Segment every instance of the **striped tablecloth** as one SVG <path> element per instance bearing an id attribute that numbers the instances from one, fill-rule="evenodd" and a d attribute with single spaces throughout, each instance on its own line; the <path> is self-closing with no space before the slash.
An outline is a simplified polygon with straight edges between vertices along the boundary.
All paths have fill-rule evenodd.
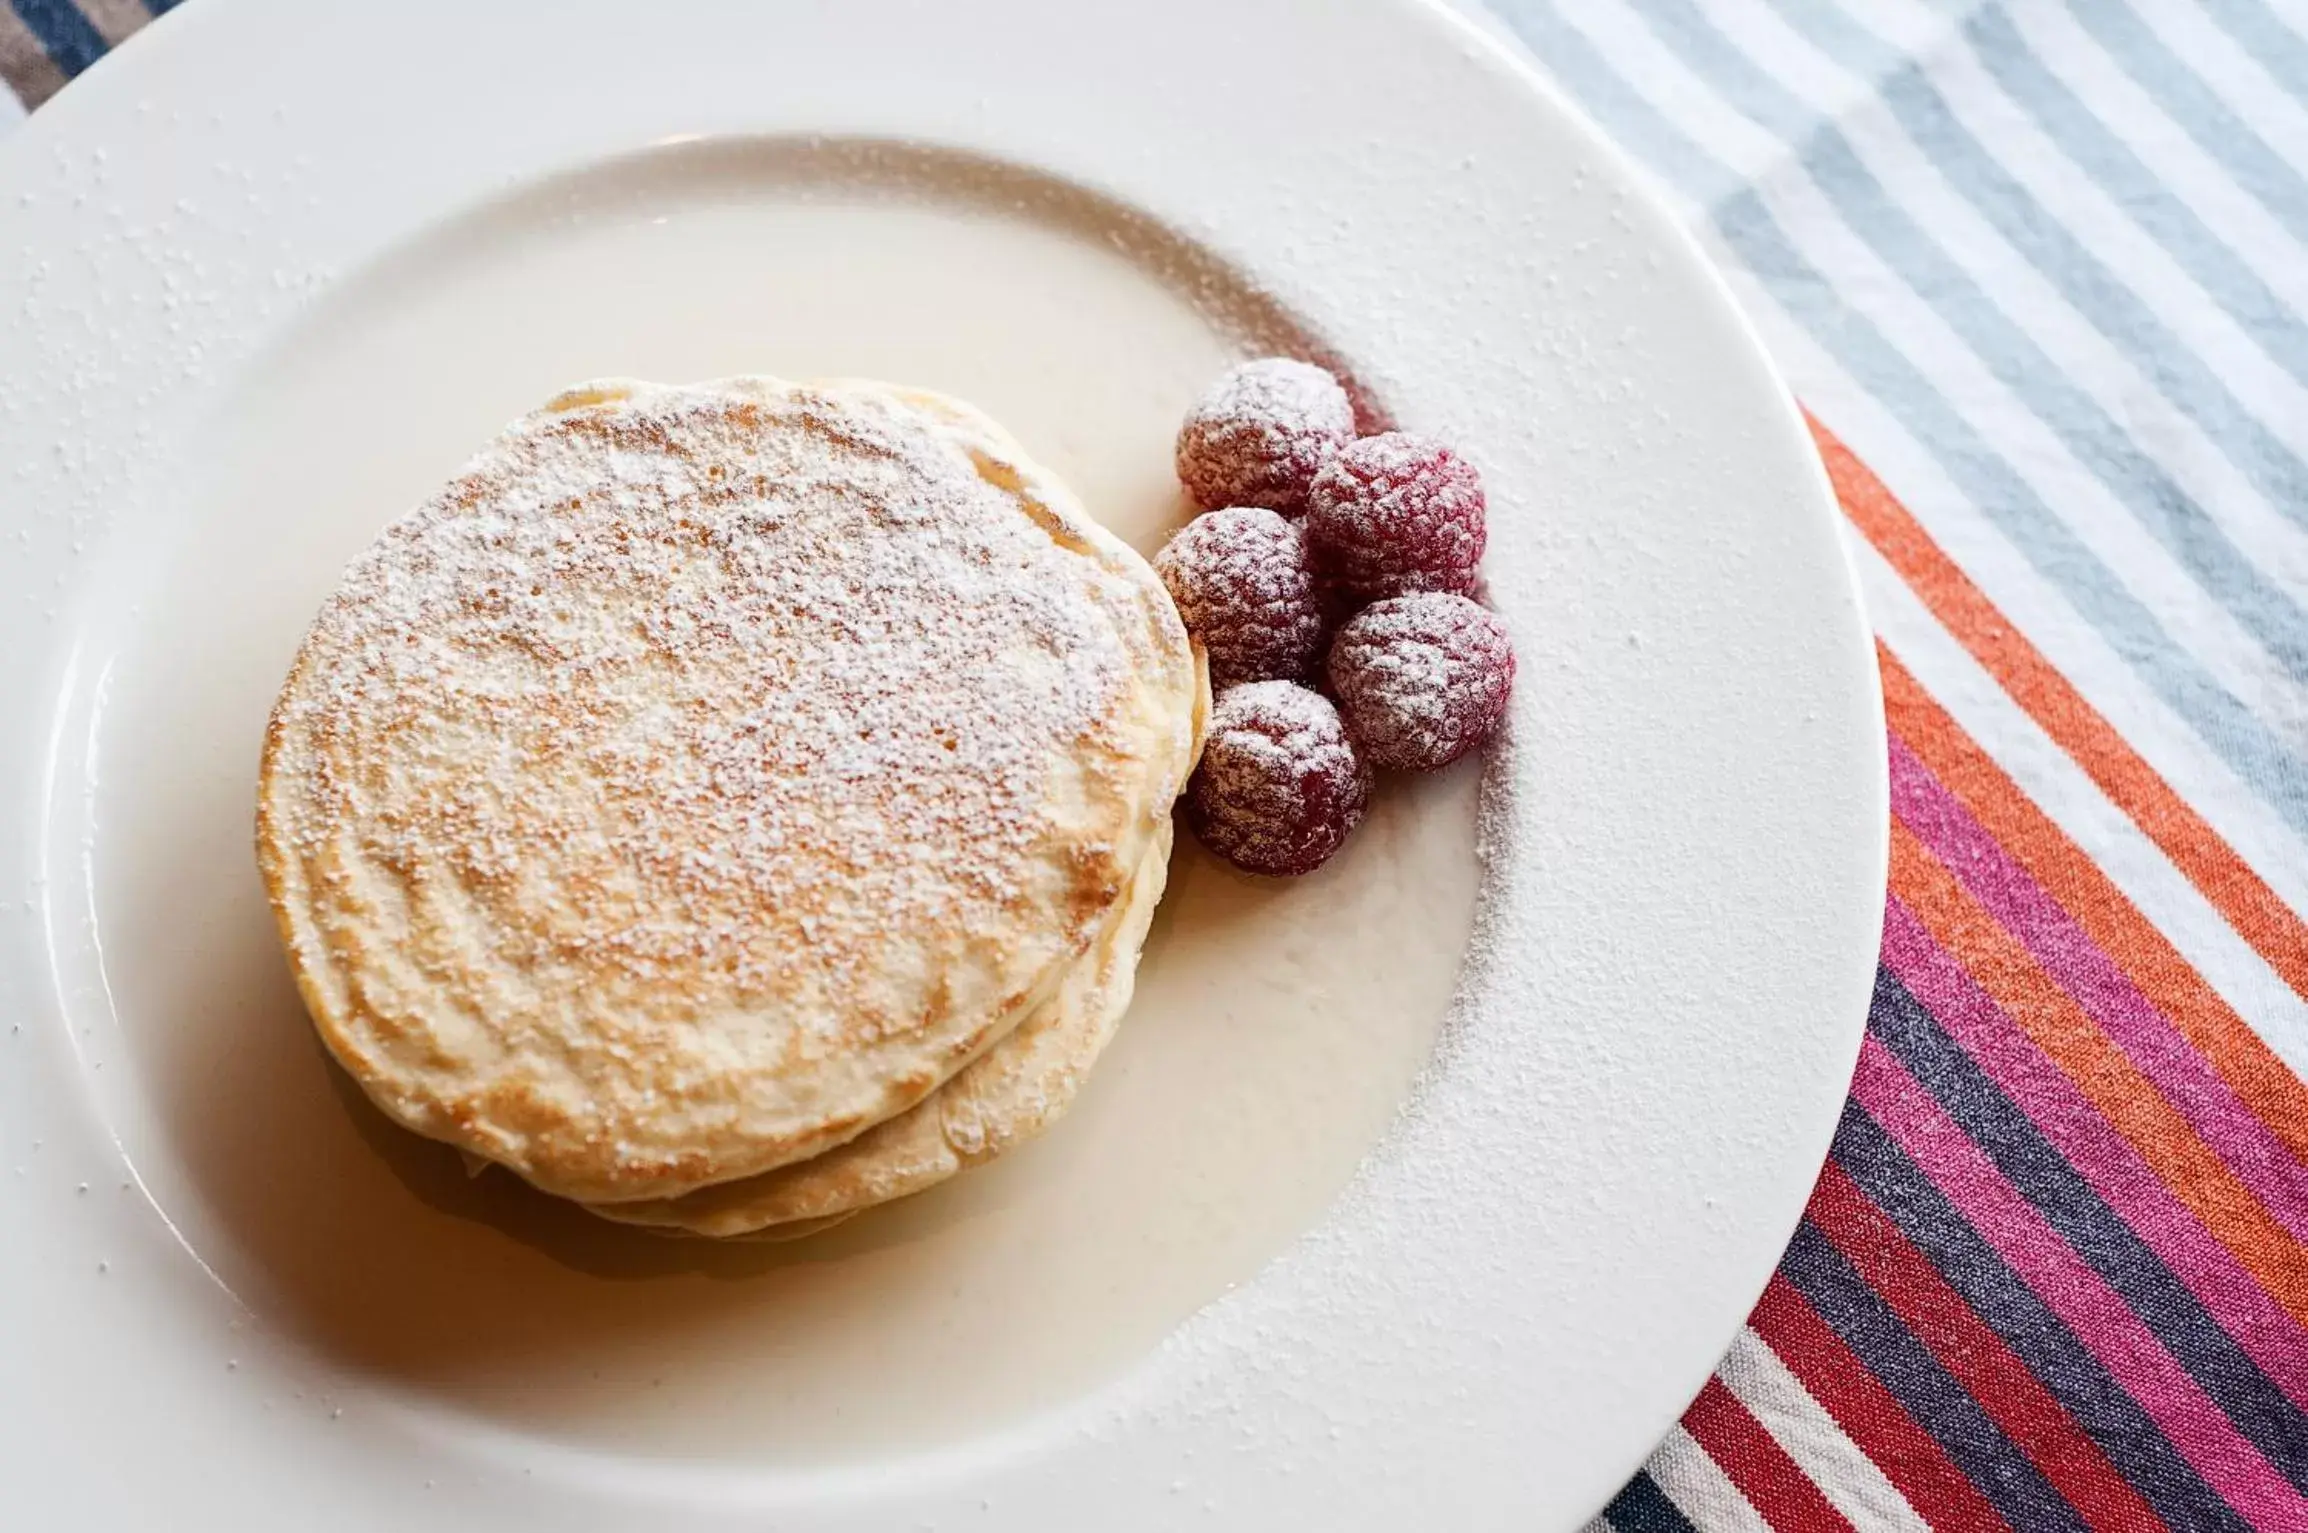
<path id="1" fill-rule="evenodd" d="M 1891 896 L 1869 1034 L 1835 1149 L 1779 1272 L 1716 1376 L 1603 1520 L 1616 1529 L 2308 1529 L 2308 753 L 2308 0 L 1492 0 L 1491 20 L 1662 181 L 1720 261 L 1803 400 L 1845 510 L 1883 653 L 1894 815 Z M 149 16 L 144 0 L 0 0 L 0 124 L 43 99 Z"/>

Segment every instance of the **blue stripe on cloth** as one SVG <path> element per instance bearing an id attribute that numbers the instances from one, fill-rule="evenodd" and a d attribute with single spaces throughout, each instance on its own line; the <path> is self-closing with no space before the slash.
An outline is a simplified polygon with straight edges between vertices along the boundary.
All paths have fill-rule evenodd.
<path id="1" fill-rule="evenodd" d="M 1823 131 L 1804 155 L 1815 180 L 1838 206 L 1850 226 L 1931 308 L 1950 324 L 1994 374 L 2037 416 L 2198 582 L 2296 679 L 2308 680 L 2308 615 L 2285 589 L 2247 559 L 2194 500 L 2134 444 L 2130 432 L 2073 382 L 1915 222 L 1858 161 L 1839 132 Z M 2178 366 L 2173 356 L 2158 356 L 2158 364 Z"/>
<path id="2" fill-rule="evenodd" d="M 1871 82 L 1879 82 L 1883 77 L 1909 62 L 1909 55 L 1887 43 L 1842 10 L 1833 0 L 1767 0 L 1799 35 L 1854 75 Z"/>
<path id="3" fill-rule="evenodd" d="M 1797 252 L 1755 194 L 1741 192 L 1723 202 L 1716 223 L 1741 260 L 1859 383 L 1900 419 L 1983 514 L 2180 716 L 2296 829 L 2308 834 L 2308 762 L 2173 642 L 2149 608 L 2137 599 L 1927 378 Z"/>
<path id="4" fill-rule="evenodd" d="M 2123 0 L 2070 0 L 2069 9 L 2102 47 L 2198 146 L 2226 169 L 2237 184 L 2252 194 L 2302 242 L 2308 244 L 2308 184 L 2297 169 L 2276 153 L 2177 56 L 2155 37 Z"/>
<path id="5" fill-rule="evenodd" d="M 1984 1322 L 1994 1329 L 2154 1510 L 2172 1529 L 2243 1531 L 2249 1526 L 2198 1475 L 2141 1407 L 2104 1370 L 2066 1326 L 2011 1270 L 1877 1122 L 1854 1102 L 1847 1105 L 1835 1139 L 1834 1158 Z"/>
<path id="6" fill-rule="evenodd" d="M 103 55 L 107 48 L 101 36 L 70 0 L 5 0 L 41 44 L 43 49 L 67 76 L 78 74 Z"/>
<path id="7" fill-rule="evenodd" d="M 2134 446 L 2131 433 L 2076 384 L 1910 214 L 1866 167 L 1840 129 L 1823 120 L 1715 29 L 1688 0 L 1647 0 L 1637 11 L 1689 67 L 1739 111 L 1782 139 L 1852 231 L 1967 343 L 1987 367 L 2294 678 L 2308 682 L 2308 612 L 2250 561 L 2162 467 Z M 2129 332 L 2148 327 L 2151 378 L 2161 378 L 2165 395 L 2191 416 L 2201 409 L 2240 433 L 2249 418 L 2199 360 L 2032 201 L 1952 120 L 1912 65 L 1885 82 L 1886 100 L 1904 96 L 1908 115 L 1936 111 L 1942 172 L 2067 299 L 2121 347 Z M 2308 526 L 2301 464 L 2292 459 L 2293 475 L 2269 496 Z M 2263 429 L 2264 446 L 2291 458 Z"/>
<path id="8" fill-rule="evenodd" d="M 2017 1530 L 2087 1529 L 2081 1516 L 1989 1416 L 1958 1379 L 1954 1378 L 1818 1229 L 1806 1219 L 1783 1257 L 1780 1271 L 1923 1430 L 1938 1442 L 1961 1472 Z"/>
<path id="9" fill-rule="evenodd" d="M 1983 7 L 1964 21 L 1964 34 L 1979 65 L 2065 155 L 2090 177 L 2117 208 L 2168 252 L 2227 313 L 2294 377 L 2308 384 L 2308 325 L 2105 125 L 2101 118 L 2048 69 L 2000 7 Z M 1846 15 L 1829 0 L 1770 0 L 1790 24 L 1815 46 L 1855 76 L 1879 82 L 1910 64 L 1907 56 Z"/>
<path id="10" fill-rule="evenodd" d="M 1964 26 L 1979 64 L 2123 213 L 2154 240 L 2294 378 L 2308 384 L 2308 325 L 2105 126 L 2101 119 L 2044 65 L 2000 8 L 1977 11 Z M 2308 511 L 2287 506 L 2297 516 L 2308 516 Z"/>
<path id="11" fill-rule="evenodd" d="M 1745 183 L 1661 116 L 1623 79 L 1583 35 L 1556 15 L 1558 0 L 1491 0 L 1490 10 L 1547 65 L 1555 82 L 1609 129 L 1610 139 L 1636 154 L 1651 170 L 1705 209 L 1739 190 Z"/>
<path id="12" fill-rule="evenodd" d="M 2300 1489 L 2308 1490 L 2308 1421 L 2124 1220 L 2116 1214 L 1898 979 L 1884 969 L 1879 974 L 1870 1027 L 2057 1233 L 2114 1290 L 2278 1471 Z"/>
<path id="13" fill-rule="evenodd" d="M 2195 0 L 2200 7 L 2297 100 L 2308 106 L 2308 43 L 2260 0 Z"/>
<path id="14" fill-rule="evenodd" d="M 1697 1533 L 1697 1529 L 1673 1503 L 1647 1471 L 1639 1471 L 1604 1510 L 1603 1517 L 1619 1533 Z"/>
<path id="15" fill-rule="evenodd" d="M 2143 371 L 2165 397 L 2199 426 L 2261 491 L 2270 504 L 2303 526 L 2308 526 L 2308 466 L 2236 398 L 2219 376 L 2128 286 L 2031 196 L 1953 116 L 1944 100 L 1919 69 L 1911 66 L 1887 82 L 1886 101 L 1942 173 L 2062 294 L 2109 342 L 2145 363 Z M 2298 378 L 2308 374 L 2308 330 L 2287 314 L 2285 367 Z M 1979 51 L 1992 55 L 2004 47 L 2001 13 L 1985 10 L 1987 39 Z M 2220 245 L 2234 269 L 2229 275 L 2258 287 L 2257 280 Z M 2259 299 L 2274 305 L 2274 296 L 2258 286 Z"/>
<path id="16" fill-rule="evenodd" d="M 1965 495 L 2159 696 L 2294 828 L 2308 835 L 2308 762 L 2173 642 L 2152 614 L 1904 355 L 1799 254 L 1755 193 L 1648 104 L 1580 33 L 1560 20 L 1547 0 L 1502 0 L 1498 12 L 1566 87 L 1622 141 L 1644 153 L 1689 196 L 1713 204 L 1715 226 L 1732 253 L 1809 335 L 1918 439 Z"/>

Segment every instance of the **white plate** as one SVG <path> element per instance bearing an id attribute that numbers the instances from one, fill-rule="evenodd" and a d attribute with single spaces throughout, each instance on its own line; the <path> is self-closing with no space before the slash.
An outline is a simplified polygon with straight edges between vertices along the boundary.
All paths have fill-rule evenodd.
<path id="1" fill-rule="evenodd" d="M 1430 4 L 1182 0 L 1121 10 L 1069 0 L 572 0 L 547 8 L 207 0 L 167 18 L 0 144 L 0 897 L 0 1522 L 81 1529 L 748 1528 L 1571 1527 L 1615 1490 L 1702 1381 L 1765 1281 L 1823 1156 L 1857 1047 L 1880 919 L 1886 802 L 1875 672 L 1824 482 L 1795 412 L 1713 275 L 1619 159 L 1495 43 Z M 1176 514 L 1165 449 L 1182 402 L 1234 350 L 1319 346 L 1401 423 L 1452 437 L 1489 476 L 1492 586 L 1523 656 L 1514 737 L 1486 785 L 1478 913 L 1470 774 L 1402 788 L 1332 871 L 1276 891 L 1185 856 L 1140 1007 L 1077 1115 L 1012 1164 L 783 1256 L 636 1243 L 489 1178 L 467 1187 L 329 1074 L 286 997 L 246 843 L 257 728 L 296 634 L 346 556 L 507 418 L 584 374 L 861 373 L 949 388 L 991 408 L 1146 547 Z"/>

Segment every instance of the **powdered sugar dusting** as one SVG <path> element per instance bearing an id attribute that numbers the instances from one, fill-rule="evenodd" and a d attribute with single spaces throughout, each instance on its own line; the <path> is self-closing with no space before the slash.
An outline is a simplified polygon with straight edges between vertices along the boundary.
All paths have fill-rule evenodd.
<path id="1" fill-rule="evenodd" d="M 1369 773 L 1348 740 L 1335 707 L 1320 695 L 1286 680 L 1237 686 L 1219 697 L 1213 709 L 1203 758 L 1190 787 L 1186 808 L 1194 831 L 1212 850 L 1250 871 L 1283 876 L 1307 873 L 1329 859 L 1363 817 L 1370 791 Z"/>
<path id="2" fill-rule="evenodd" d="M 1355 407 L 1336 378 L 1319 366 L 1286 358 L 1265 358 L 1242 364 L 1227 372 L 1202 396 L 1181 429 L 1176 452 L 1177 474 L 1195 500 L 1204 507 L 1253 506 L 1294 513 L 1304 509 L 1310 485 L 1328 457 L 1355 436 Z"/>
<path id="3" fill-rule="evenodd" d="M 1471 591 L 1487 539 L 1485 494 L 1477 471 L 1444 444 L 1405 433 L 1387 433 L 1360 439 L 1331 457 L 1317 476 L 1308 500 L 1308 528 L 1319 570 L 1357 601 L 1369 602 L 1420 590 Z"/>
<path id="4" fill-rule="evenodd" d="M 1220 690 L 1247 681 L 1305 678 L 1317 660 L 1325 631 L 1303 525 L 1261 508 L 1240 507 L 1206 513 L 1181 530 L 1158 555 L 1154 563 L 1188 628 L 1208 651 L 1213 687 Z"/>
<path id="5" fill-rule="evenodd" d="M 1394 598 L 1366 608 L 1340 630 L 1327 661 L 1327 673 L 1349 732 L 1374 767 L 1402 770 L 1430 770 L 1447 764 L 1487 741 L 1504 715 L 1515 671 L 1514 653 L 1503 623 L 1480 605 L 1455 593 L 1429 592 Z"/>
<path id="6" fill-rule="evenodd" d="M 811 970 L 826 988 L 846 988 L 886 961 L 889 923 L 928 930 L 1027 898 L 1018 871 L 1046 826 L 1047 763 L 1098 731 L 1146 642 L 1111 621 L 1136 601 L 1125 582 L 1016 513 L 1007 493 L 979 478 L 955 441 L 870 396 L 755 398 L 669 391 L 628 406 L 535 417 L 491 448 L 439 497 L 393 527 L 348 571 L 308 644 L 308 686 L 284 707 L 284 721 L 343 751 L 319 753 L 310 831 L 356 819 L 373 826 L 383 861 L 443 858 L 477 898 L 508 902 L 585 949 L 559 955 L 649 978 L 672 967 L 722 973 L 741 989 Z M 523 796 L 543 774 L 598 785 L 581 806 Z M 575 886 L 588 908 L 561 912 Z"/>

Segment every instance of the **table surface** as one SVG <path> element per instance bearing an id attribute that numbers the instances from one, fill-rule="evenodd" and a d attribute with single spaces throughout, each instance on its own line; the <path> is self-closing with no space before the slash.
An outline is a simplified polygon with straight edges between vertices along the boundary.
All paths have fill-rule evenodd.
<path id="1" fill-rule="evenodd" d="M 1842 506 L 1882 653 L 1894 813 L 1891 886 L 1868 1038 L 1834 1150 L 1777 1276 L 1713 1379 L 1598 1527 L 1676 1529 L 2308 1529 L 2308 752 L 2308 0 L 1493 0 L 1483 18 L 1653 173 L 1727 275 L 1804 404 Z M 170 0 L 0 0 L 0 131 L 172 4 Z"/>

